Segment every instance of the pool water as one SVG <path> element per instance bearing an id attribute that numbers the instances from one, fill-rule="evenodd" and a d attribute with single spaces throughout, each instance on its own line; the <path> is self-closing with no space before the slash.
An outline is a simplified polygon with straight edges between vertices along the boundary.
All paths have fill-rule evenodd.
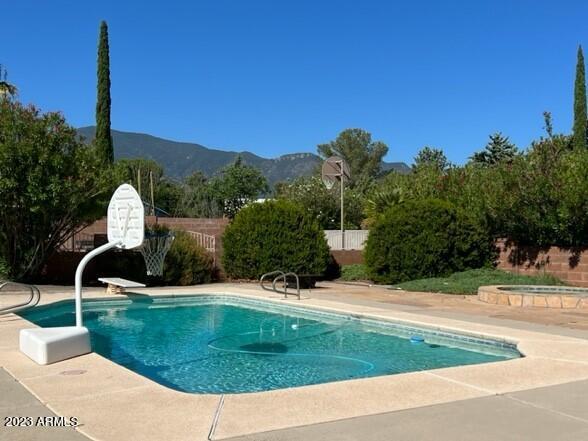
<path id="1" fill-rule="evenodd" d="M 128 299 L 114 300 L 84 300 L 84 325 L 90 330 L 93 350 L 103 356 L 161 384 L 177 390 L 195 393 L 238 393 L 269 390 L 359 378 L 503 360 L 521 356 L 510 344 L 462 337 L 370 320 L 224 295 L 162 297 L 132 296 Z M 36 308 L 21 315 L 42 327 L 75 325 L 74 302 L 66 301 Z"/>

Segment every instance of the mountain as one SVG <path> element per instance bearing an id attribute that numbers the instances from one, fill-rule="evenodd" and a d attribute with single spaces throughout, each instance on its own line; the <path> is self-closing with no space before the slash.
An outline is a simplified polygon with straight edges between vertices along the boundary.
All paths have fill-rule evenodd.
<path id="1" fill-rule="evenodd" d="M 261 171 L 271 184 L 281 181 L 291 180 L 297 177 L 312 174 L 321 159 L 313 153 L 298 153 L 283 155 L 274 159 L 267 159 L 246 151 L 239 152 L 211 149 L 196 143 L 177 142 L 156 137 L 147 134 L 127 132 L 112 130 L 115 158 L 144 158 L 154 160 L 163 167 L 166 176 L 181 179 L 198 170 L 210 176 L 225 166 L 231 163 L 240 155 L 244 162 L 257 168 Z M 95 136 L 95 126 L 78 128 L 78 134 L 84 138 L 86 142 L 90 142 Z M 393 170 L 404 172 L 410 170 L 406 163 L 382 163 L 384 171 Z"/>

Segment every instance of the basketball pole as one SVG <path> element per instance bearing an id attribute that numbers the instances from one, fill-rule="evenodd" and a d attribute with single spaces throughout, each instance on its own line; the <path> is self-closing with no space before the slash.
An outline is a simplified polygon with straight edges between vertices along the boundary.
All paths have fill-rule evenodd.
<path id="1" fill-rule="evenodd" d="M 341 246 L 344 251 L 345 249 L 345 240 L 344 217 L 344 180 L 343 161 L 339 162 L 340 170 L 340 183 L 341 187 L 340 191 L 341 207 L 341 239 L 342 243 Z"/>
<path id="2" fill-rule="evenodd" d="M 82 276 L 87 263 L 94 257 L 119 245 L 119 242 L 107 242 L 107 243 L 91 251 L 87 254 L 84 257 L 79 263 L 75 273 L 75 305 L 76 327 L 83 327 L 82 302 Z"/>
<path id="3" fill-rule="evenodd" d="M 154 194 L 153 177 L 153 173 L 151 170 L 149 175 L 150 179 L 150 188 L 151 204 L 151 208 L 152 216 L 156 216 L 154 201 Z"/>

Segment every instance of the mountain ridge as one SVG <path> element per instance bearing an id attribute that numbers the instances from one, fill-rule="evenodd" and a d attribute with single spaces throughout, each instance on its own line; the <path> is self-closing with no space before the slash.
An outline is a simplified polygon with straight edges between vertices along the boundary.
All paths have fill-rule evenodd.
<path id="1" fill-rule="evenodd" d="M 248 151 L 231 151 L 209 148 L 200 144 L 170 140 L 143 133 L 112 130 L 115 158 L 144 158 L 154 160 L 163 167 L 165 175 L 177 179 L 182 179 L 196 171 L 200 171 L 210 176 L 235 160 L 239 155 L 248 164 L 259 168 L 271 185 L 281 181 L 290 181 L 300 176 L 307 176 L 312 174 L 322 159 L 317 155 L 309 152 L 301 152 L 285 154 L 274 158 L 265 158 Z M 403 173 L 411 169 L 403 162 L 389 163 L 383 162 L 382 167 L 385 171 L 393 169 Z M 77 128 L 78 134 L 87 142 L 91 142 L 95 133 L 95 126 Z"/>

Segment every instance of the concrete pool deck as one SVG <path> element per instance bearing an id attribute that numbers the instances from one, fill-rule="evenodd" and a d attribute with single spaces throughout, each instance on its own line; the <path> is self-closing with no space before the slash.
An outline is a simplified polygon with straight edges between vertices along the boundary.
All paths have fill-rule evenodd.
<path id="1" fill-rule="evenodd" d="M 222 439 L 268 432 L 266 438 L 255 436 L 249 439 L 283 439 L 269 436 L 274 431 L 285 439 L 301 430 L 292 428 L 303 426 L 322 428 L 351 421 L 357 423 L 365 418 L 377 419 L 389 414 L 396 416 L 446 406 L 460 408 L 460 403 L 480 402 L 482 407 L 489 401 L 539 388 L 560 387 L 566 383 L 588 384 L 588 343 L 582 330 L 517 323 L 517 327 L 511 327 L 511 319 L 502 321 L 492 316 L 466 314 L 455 308 L 444 311 L 415 311 L 419 306 L 369 299 L 400 295 L 374 289 L 369 296 L 353 295 L 353 290 L 365 292 L 368 288 L 334 286 L 312 291 L 311 299 L 285 301 L 252 285 L 216 284 L 196 287 L 141 289 L 134 292 L 150 295 L 213 293 L 228 293 L 376 317 L 389 320 L 514 341 L 527 357 L 507 361 L 353 380 L 265 392 L 233 395 L 197 395 L 173 391 L 95 354 L 91 354 L 48 366 L 38 366 L 18 351 L 18 331 L 34 325 L 16 316 L 0 316 L 0 366 L 56 415 L 79 418 L 81 425 L 75 430 L 93 439 L 190 440 Z M 71 290 L 62 288 L 45 288 L 41 304 L 72 298 Z M 587 416 L 572 416 L 575 433 L 588 427 Z M 86 298 L 106 298 L 105 289 L 87 289 L 84 294 Z M 468 321 L 445 317 L 442 313 L 464 315 Z M 0 403 L 0 409 L 9 409 L 8 403 Z M 299 433 L 307 439 L 316 439 L 312 436 Z M 583 406 L 588 410 L 588 397 Z"/>

